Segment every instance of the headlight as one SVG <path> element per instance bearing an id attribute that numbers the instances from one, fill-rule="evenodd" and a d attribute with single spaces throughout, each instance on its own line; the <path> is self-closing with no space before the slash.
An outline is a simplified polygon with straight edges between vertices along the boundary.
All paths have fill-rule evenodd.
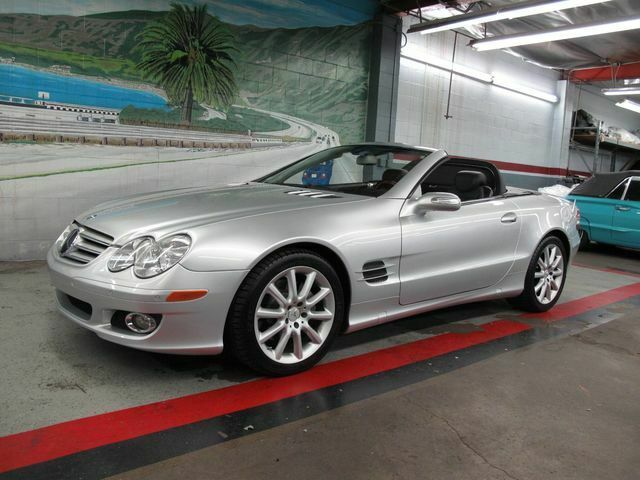
<path id="1" fill-rule="evenodd" d="M 153 242 L 153 238 L 149 237 L 142 237 L 129 242 L 116 251 L 109 260 L 108 265 L 108 269 L 112 272 L 118 272 L 126 269 L 134 265 L 136 253 L 137 251 Z"/>
<path id="2" fill-rule="evenodd" d="M 190 248 L 191 242 L 191 237 L 181 234 L 162 239 L 156 242 L 152 242 L 139 248 L 135 253 L 134 268 L 135 275 L 142 278 L 149 278 L 158 275 L 171 268 L 181 260 Z"/>

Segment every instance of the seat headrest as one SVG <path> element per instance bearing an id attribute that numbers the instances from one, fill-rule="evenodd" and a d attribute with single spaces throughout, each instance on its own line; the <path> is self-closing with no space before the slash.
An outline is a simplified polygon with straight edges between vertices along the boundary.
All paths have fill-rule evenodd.
<path id="1" fill-rule="evenodd" d="M 399 181 L 402 177 L 406 175 L 407 171 L 402 169 L 386 169 L 382 175 L 382 181 L 386 181 L 395 182 Z"/>
<path id="2" fill-rule="evenodd" d="M 463 192 L 468 192 L 483 186 L 487 185 L 487 179 L 486 175 L 482 172 L 476 171 L 472 171 L 462 170 L 456 173 L 455 180 L 455 186 L 458 191 Z"/>

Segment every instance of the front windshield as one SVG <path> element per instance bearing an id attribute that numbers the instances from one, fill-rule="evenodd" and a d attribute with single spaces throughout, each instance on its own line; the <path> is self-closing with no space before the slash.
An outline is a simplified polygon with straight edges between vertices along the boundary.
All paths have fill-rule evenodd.
<path id="1" fill-rule="evenodd" d="M 312 155 L 263 178 L 260 182 L 298 187 L 308 187 L 361 195 L 378 196 L 386 192 L 422 159 L 432 152 L 394 146 L 372 145 L 354 145 L 331 148 Z"/>

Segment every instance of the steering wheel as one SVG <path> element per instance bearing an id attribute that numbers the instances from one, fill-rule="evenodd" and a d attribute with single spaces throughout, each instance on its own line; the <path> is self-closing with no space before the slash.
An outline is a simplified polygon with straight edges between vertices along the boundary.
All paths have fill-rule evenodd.
<path id="1" fill-rule="evenodd" d="M 381 180 L 372 187 L 374 191 L 383 193 L 387 191 L 393 187 L 397 182 L 398 181 L 390 180 Z"/>

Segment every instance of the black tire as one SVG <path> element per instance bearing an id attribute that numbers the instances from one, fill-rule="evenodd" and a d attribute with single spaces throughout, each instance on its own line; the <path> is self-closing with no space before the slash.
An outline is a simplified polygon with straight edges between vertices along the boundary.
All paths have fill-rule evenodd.
<path id="1" fill-rule="evenodd" d="M 580 229 L 582 230 L 579 230 L 580 234 L 580 242 L 579 249 L 582 250 L 586 250 L 590 248 L 591 244 L 591 242 L 588 233 L 584 230 Z"/>
<path id="2" fill-rule="evenodd" d="M 562 293 L 566 281 L 567 265 L 568 262 L 566 250 L 563 243 L 558 237 L 552 235 L 543 239 L 534 252 L 531 259 L 526 275 L 524 289 L 522 293 L 516 297 L 507 300 L 513 306 L 519 309 L 531 312 L 544 312 L 549 310 L 556 304 Z M 563 273 L 561 284 L 555 297 L 548 303 L 543 303 L 539 301 L 535 293 L 535 287 L 536 281 L 535 276 L 537 263 L 542 253 L 548 245 L 554 245 L 559 249 L 562 255 Z"/>
<path id="3" fill-rule="evenodd" d="M 344 292 L 342 284 L 333 267 L 323 258 L 312 251 L 300 248 L 292 248 L 269 255 L 251 270 L 236 293 L 228 315 L 225 330 L 225 349 L 230 349 L 232 354 L 237 360 L 260 373 L 271 376 L 283 376 L 298 373 L 312 367 L 326 354 L 334 338 L 341 330 L 345 315 Z M 320 272 L 329 282 L 334 295 L 335 309 L 333 323 L 326 339 L 314 354 L 305 359 L 293 364 L 282 364 L 268 357 L 262 350 L 258 342 L 254 328 L 254 316 L 260 295 L 273 278 L 291 267 L 310 267 Z"/>

